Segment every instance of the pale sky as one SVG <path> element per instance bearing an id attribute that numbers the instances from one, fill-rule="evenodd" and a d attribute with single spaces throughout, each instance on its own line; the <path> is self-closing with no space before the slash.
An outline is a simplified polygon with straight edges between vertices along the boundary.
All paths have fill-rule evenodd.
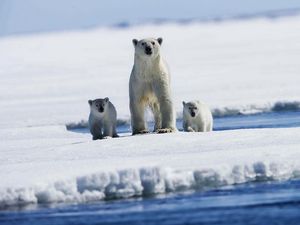
<path id="1" fill-rule="evenodd" d="M 300 8 L 300 0 L 183 0 L 185 1 L 177 0 L 0 0 L 0 35 L 3 35 L 15 33 L 78 29 L 104 25 L 110 25 L 125 22 L 141 22 L 156 19 L 203 19 L 209 17 L 214 17 L 228 15 L 246 14 L 272 10 L 296 8 Z"/>

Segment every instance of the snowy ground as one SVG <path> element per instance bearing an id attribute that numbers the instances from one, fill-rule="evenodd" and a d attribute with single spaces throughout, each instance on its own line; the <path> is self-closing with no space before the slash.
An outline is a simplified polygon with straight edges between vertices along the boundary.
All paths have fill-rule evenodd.
<path id="1" fill-rule="evenodd" d="M 253 113 L 272 110 L 276 102 L 293 102 L 292 107 L 299 107 L 300 57 L 300 17 L 291 17 L 278 20 L 252 20 L 240 22 L 210 23 L 203 23 L 183 25 L 169 24 L 158 26 L 144 26 L 121 29 L 104 28 L 82 32 L 51 33 L 37 35 L 0 38 L 0 131 L 1 135 L 0 150 L 0 206 L 26 203 L 97 200 L 106 197 L 121 197 L 186 189 L 191 189 L 250 181 L 260 179 L 278 179 L 299 177 L 300 137 L 300 128 L 228 131 L 199 134 L 180 133 L 161 135 L 128 136 L 100 141 L 92 141 L 89 134 L 74 133 L 67 130 L 65 125 L 86 120 L 89 112 L 88 99 L 108 96 L 117 108 L 119 119 L 129 120 L 128 97 L 128 80 L 133 61 L 133 47 L 130 39 L 152 36 L 160 36 L 164 37 L 163 52 L 172 72 L 172 86 L 176 110 L 180 117 L 182 100 L 200 99 L 208 103 L 217 115 L 235 113 Z"/>

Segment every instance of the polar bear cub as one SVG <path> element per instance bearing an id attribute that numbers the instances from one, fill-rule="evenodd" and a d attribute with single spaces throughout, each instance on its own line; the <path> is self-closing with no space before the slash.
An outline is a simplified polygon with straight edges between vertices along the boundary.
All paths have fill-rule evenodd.
<path id="1" fill-rule="evenodd" d="M 107 98 L 101 99 L 89 100 L 88 102 L 90 107 L 90 111 L 89 120 L 88 122 L 90 131 L 93 137 L 93 140 L 101 139 L 109 137 L 118 137 L 116 130 L 117 116 L 116 110 L 112 103 L 108 100 L 110 99 L 106 97 Z"/>
<path id="2" fill-rule="evenodd" d="M 161 38 L 156 39 L 152 38 L 144 39 L 139 41 L 135 39 L 132 40 L 135 50 L 134 63 L 130 78 L 129 85 L 130 107 L 131 117 L 132 135 L 140 134 L 149 132 L 146 125 L 144 116 L 146 107 L 150 107 L 153 113 L 155 122 L 154 131 L 158 133 L 167 133 L 176 131 L 175 120 L 175 116 L 173 106 L 173 101 L 171 97 L 170 82 L 170 75 L 166 64 L 161 56 L 160 49 L 163 39 Z"/>
<path id="3" fill-rule="evenodd" d="M 199 101 L 195 101 L 187 102 L 187 103 L 183 101 L 183 127 L 184 131 L 191 132 L 203 132 L 212 131 L 213 123 L 213 119 L 212 114 L 208 106 L 205 104 Z"/>

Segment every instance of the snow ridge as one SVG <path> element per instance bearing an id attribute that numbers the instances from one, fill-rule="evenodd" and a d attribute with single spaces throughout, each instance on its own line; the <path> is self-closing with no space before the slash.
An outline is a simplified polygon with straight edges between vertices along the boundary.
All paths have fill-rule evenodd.
<path id="1" fill-rule="evenodd" d="M 300 102 L 298 101 L 279 101 L 272 104 L 266 104 L 262 105 L 254 104 L 243 106 L 232 107 L 228 107 L 218 108 L 212 109 L 213 116 L 216 117 L 234 116 L 239 115 L 250 115 L 262 113 L 281 112 L 288 112 L 299 111 L 300 109 Z"/>
<path id="2" fill-rule="evenodd" d="M 285 165 L 280 163 L 256 162 L 248 165 L 235 165 L 235 166 L 216 169 L 188 170 L 175 170 L 171 168 L 149 167 L 136 169 L 132 168 L 117 171 L 101 172 L 59 181 L 53 183 L 41 184 L 30 187 L 18 188 L 5 188 L 0 191 L 0 208 L 4 208 L 12 206 L 20 206 L 29 204 L 46 203 L 79 203 L 113 199 L 126 198 L 173 192 L 189 190 L 205 190 L 222 186 L 257 181 L 264 181 L 300 178 L 300 166 Z"/>

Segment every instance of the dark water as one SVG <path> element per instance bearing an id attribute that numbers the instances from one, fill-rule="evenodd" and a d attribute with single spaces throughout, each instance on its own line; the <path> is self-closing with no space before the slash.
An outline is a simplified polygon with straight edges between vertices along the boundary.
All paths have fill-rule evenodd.
<path id="1" fill-rule="evenodd" d="M 293 181 L 266 183 L 251 183 L 226 187 L 210 191 L 202 192 L 172 194 L 143 199 L 142 198 L 136 199 L 112 201 L 78 205 L 65 205 L 39 206 L 39 208 L 33 209 L 14 210 L 0 212 L 0 225 L 38 225 L 45 224 L 49 225 L 58 224 L 91 224 L 162 224 L 166 225 L 187 224 L 205 224 L 228 225 L 236 224 L 267 225 L 280 224 L 285 225 L 300 224 L 300 180 Z"/>
<path id="2" fill-rule="evenodd" d="M 247 183 L 247 184 L 231 186 L 208 191 L 184 193 L 176 193 L 159 196 L 154 196 L 147 198 L 139 198 L 123 200 L 109 201 L 104 201 L 91 204 L 64 205 L 48 205 L 28 206 L 25 208 L 12 208 L 0 211 L 0 225 L 36 225 L 47 224 L 51 225 L 84 224 L 161 224 L 165 225 L 188 224 L 205 224 L 228 225 L 236 224 L 271 225 L 275 224 L 290 225 L 300 225 L 300 180 L 278 182 Z M 214 130 L 219 131 L 233 129 L 267 128 L 288 127 L 300 127 L 300 111 L 293 112 L 278 112 L 244 116 L 243 115 L 237 116 L 217 118 L 214 119 Z M 118 127 L 118 133 L 126 133 L 130 131 L 129 125 L 124 124 Z M 76 132 L 88 132 L 87 128 L 70 130 Z M 182 121 L 177 121 L 177 128 L 181 128 Z M 150 128 L 154 124 L 149 124 Z"/>
<path id="3" fill-rule="evenodd" d="M 300 111 L 294 111 L 292 112 L 275 112 L 265 113 L 250 115 L 240 115 L 229 117 L 214 118 L 215 125 L 214 123 L 214 130 L 218 131 L 219 130 L 245 129 L 262 128 L 279 128 L 296 127 L 300 127 Z"/>

